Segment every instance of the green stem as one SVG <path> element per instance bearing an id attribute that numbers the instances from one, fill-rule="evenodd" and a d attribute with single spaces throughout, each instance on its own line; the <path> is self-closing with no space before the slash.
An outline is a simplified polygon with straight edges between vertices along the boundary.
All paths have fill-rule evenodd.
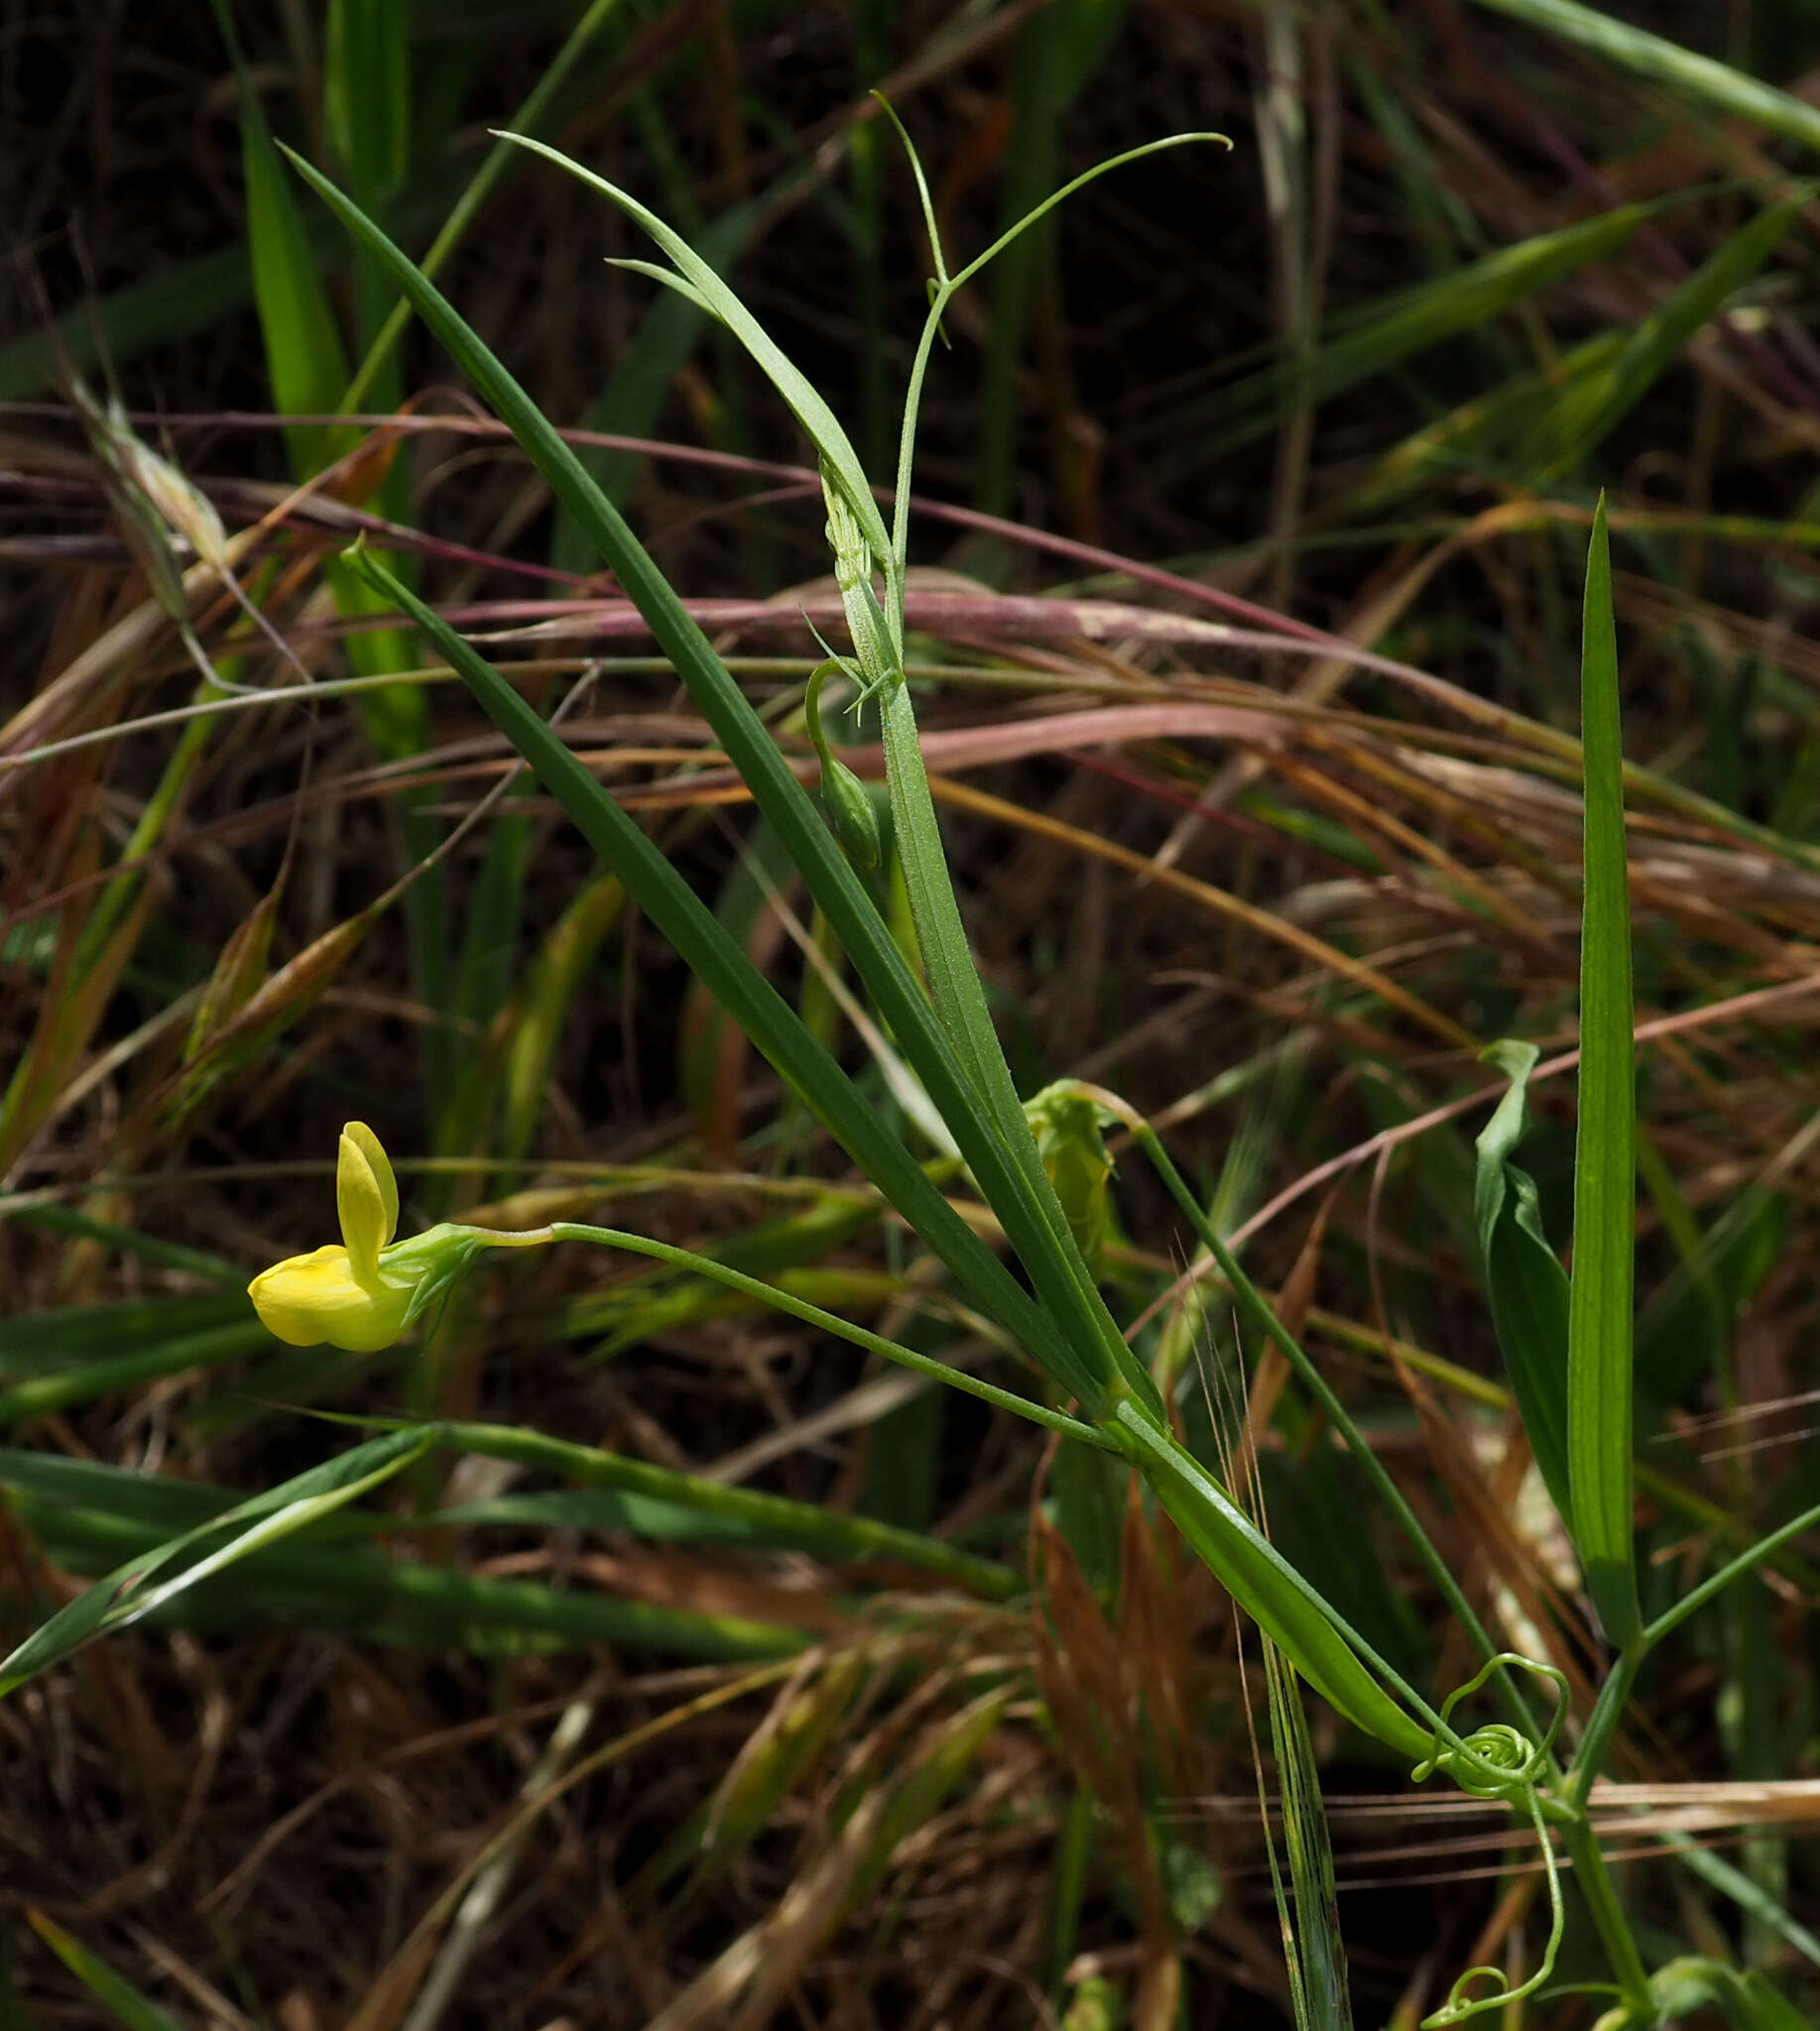
<path id="1" fill-rule="evenodd" d="M 1601 1689 L 1577 1748 L 1565 1795 L 1578 1816 L 1584 1813 L 1594 1781 L 1603 1766 L 1611 1738 L 1631 1691 L 1641 1661 L 1641 1650 L 1622 1653 Z"/>
<path id="2" fill-rule="evenodd" d="M 1576 1877 L 1617 1978 L 1633 2026 L 1649 2026 L 1657 2023 L 1657 2013 L 1646 1971 L 1617 1896 L 1611 1874 L 1592 1829 L 1583 1819 L 1564 1826 L 1563 1837 L 1574 1865 Z"/>
<path id="3" fill-rule="evenodd" d="M 1585 1815 L 1591 1791 L 1642 1660 L 1641 1644 L 1622 1653 L 1602 1687 L 1576 1752 L 1564 1797 L 1573 1812 L 1563 1831 L 1582 1891 L 1636 2024 L 1652 2025 L 1657 2017 L 1645 1969 L 1621 1906 L 1608 1864 Z"/>
<path id="4" fill-rule="evenodd" d="M 988 1403 L 1103 1450 L 1123 1451 L 1112 1435 L 1045 1405 L 1004 1389 L 862 1328 L 787 1291 L 707 1257 L 641 1235 L 571 1222 L 556 1222 L 544 1229 L 519 1233 L 486 1231 L 489 1243 L 496 1246 L 537 1246 L 547 1240 L 582 1240 L 683 1267 L 921 1374 L 971 1394 Z"/>
<path id="5" fill-rule="evenodd" d="M 1712 1599 L 1787 1543 L 1820 1524 L 1820 1504 L 1806 1510 L 1767 1535 L 1703 1582 L 1643 1629 L 1640 1647 L 1646 1651 Z"/>

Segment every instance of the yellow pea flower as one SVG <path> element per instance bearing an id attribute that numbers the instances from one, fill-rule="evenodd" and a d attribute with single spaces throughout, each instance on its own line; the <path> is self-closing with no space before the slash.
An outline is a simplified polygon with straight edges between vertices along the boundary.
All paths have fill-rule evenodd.
<path id="1" fill-rule="evenodd" d="M 375 1134 L 363 1123 L 349 1122 L 340 1135 L 337 1164 L 337 1205 L 343 1242 L 281 1261 L 253 1279 L 248 1290 L 260 1319 L 277 1338 L 298 1347 L 325 1343 L 349 1352 L 370 1353 L 385 1348 L 447 1287 L 477 1250 L 493 1238 L 478 1230 L 443 1225 L 402 1243 L 393 1243 L 400 1207 L 393 1169 Z"/>

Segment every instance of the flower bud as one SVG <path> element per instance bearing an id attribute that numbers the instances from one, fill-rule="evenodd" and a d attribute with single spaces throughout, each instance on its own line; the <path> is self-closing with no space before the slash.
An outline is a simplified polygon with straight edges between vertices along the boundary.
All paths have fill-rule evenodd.
<path id="1" fill-rule="evenodd" d="M 845 764 L 830 754 L 823 757 L 820 791 L 830 824 L 850 863 L 866 873 L 878 869 L 881 857 L 881 840 L 877 812 L 859 777 Z"/>

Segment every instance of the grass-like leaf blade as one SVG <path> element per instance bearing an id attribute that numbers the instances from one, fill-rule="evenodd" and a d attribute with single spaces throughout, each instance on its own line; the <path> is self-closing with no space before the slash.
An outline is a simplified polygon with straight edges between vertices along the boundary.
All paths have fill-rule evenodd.
<path id="1" fill-rule="evenodd" d="M 1756 275 L 1811 200 L 1811 191 L 1806 190 L 1764 209 L 1721 244 L 1715 254 L 1642 320 L 1610 363 L 1585 378 L 1568 394 L 1556 420 L 1557 439 L 1542 476 L 1556 477 L 1575 468 L 1599 444 L 1729 299 Z"/>
<path id="2" fill-rule="evenodd" d="M 233 61 L 237 85 L 254 292 L 276 408 L 291 415 L 320 414 L 334 410 L 347 380 L 347 368 L 331 306 L 300 208 L 284 175 L 257 90 L 239 45 L 232 8 L 225 0 L 212 0 L 217 21 Z M 297 470 L 311 473 L 325 460 L 329 438 L 319 427 L 300 426 L 289 433 Z"/>
<path id="3" fill-rule="evenodd" d="M 34 1932 L 116 2022 L 133 2031 L 182 2031 L 179 2022 L 77 1940 L 42 1912 L 29 1908 L 25 1917 Z"/>
<path id="4" fill-rule="evenodd" d="M 1126 1400 L 1115 1411 L 1116 1424 L 1135 1461 L 1142 1463 L 1159 1499 L 1196 1554 L 1312 1687 L 1354 1724 L 1403 1754 L 1419 1758 L 1430 1746 L 1430 1734 L 1399 1707 L 1361 1660 L 1363 1646 L 1338 1613 L 1254 1526 L 1213 1478 L 1138 1405 Z"/>
<path id="5" fill-rule="evenodd" d="M 1770 133 L 1820 151 L 1820 109 L 1737 69 L 1576 0 L 1477 0 L 1480 6 L 1512 17 L 1589 51 L 1619 66 L 1668 86 L 1718 115 L 1749 121 Z"/>
<path id="6" fill-rule="evenodd" d="M 180 1593 L 373 1491 L 429 1448 L 429 1434 L 409 1429 L 369 1441 L 133 1558 L 75 1598 L 33 1632 L 0 1665 L 0 1697 L 26 1682 L 96 1636 L 149 1614 Z"/>
<path id="7" fill-rule="evenodd" d="M 1636 1181 L 1636 1117 L 1631 935 L 1625 837 L 1616 639 L 1604 497 L 1594 517 L 1587 568 L 1582 641 L 1582 737 L 1585 757 L 1584 885 L 1580 996 L 1581 1054 L 1575 1174 L 1574 1254 L 1569 1312 L 1567 1442 L 1573 1530 L 1590 1591 L 1611 1641 L 1628 1648 L 1640 1633 L 1633 1521 L 1633 1318 Z"/>
<path id="8" fill-rule="evenodd" d="M 632 264 L 676 288 L 730 330 L 778 390 L 837 479 L 842 494 L 857 517 L 881 564 L 891 556 L 890 540 L 878 506 L 850 439 L 819 393 L 775 343 L 720 274 L 681 236 L 630 194 L 548 145 L 523 134 L 503 134 L 501 138 L 542 156 L 606 196 L 640 226 L 674 264 L 674 278 L 644 263 Z"/>

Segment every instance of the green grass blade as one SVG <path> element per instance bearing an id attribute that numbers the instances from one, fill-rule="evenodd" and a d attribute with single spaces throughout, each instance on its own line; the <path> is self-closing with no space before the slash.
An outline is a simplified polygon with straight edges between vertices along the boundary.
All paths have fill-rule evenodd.
<path id="1" fill-rule="evenodd" d="M 1689 1955 L 1672 1960 L 1658 1971 L 1648 1985 L 1659 2014 L 1649 2021 L 1675 2022 L 1701 2015 L 1704 2007 L 1716 2008 L 1733 2031 L 1803 2031 L 1812 2021 L 1788 2002 L 1764 1975 L 1754 1970 L 1744 1975 L 1725 1964 L 1709 1958 Z"/>
<path id="2" fill-rule="evenodd" d="M 108 1354 L 136 1352 L 174 1338 L 252 1318 L 245 1294 L 245 1272 L 236 1270 L 233 1289 L 186 1297 L 122 1299 L 91 1305 L 53 1307 L 8 1318 L 0 1359 L 0 1382 L 57 1372 Z"/>
<path id="3" fill-rule="evenodd" d="M 1636 1120 L 1631 935 L 1623 797 L 1617 655 L 1608 537 L 1602 496 L 1594 520 L 1587 569 L 1582 644 L 1582 735 L 1585 757 L 1585 864 L 1580 995 L 1581 1053 L 1575 1173 L 1574 1258 L 1570 1289 L 1567 1421 L 1568 1464 L 1574 1535 L 1593 1598 L 1612 1643 L 1629 1649 L 1640 1636 L 1633 1520 L 1633 1374 Z"/>
<path id="4" fill-rule="evenodd" d="M 1785 1905 L 1732 1863 L 1688 1835 L 1665 1829 L 1662 1838 L 1665 1847 L 1691 1872 L 1738 1906 L 1748 1917 L 1780 1938 L 1812 1966 L 1820 1970 L 1820 1938 L 1788 1912 Z"/>
<path id="5" fill-rule="evenodd" d="M 694 1517 L 725 1539 L 762 1547 L 789 1547 L 829 1562 L 879 1561 L 935 1573 L 988 1599 L 1007 1600 L 1023 1591 L 1023 1581 L 1001 1564 L 958 1550 L 930 1536 L 813 1504 L 724 1484 L 517 1427 L 451 1422 L 439 1427 L 438 1444 L 487 1458 L 511 1461 L 579 1486 Z"/>
<path id="6" fill-rule="evenodd" d="M 285 414 L 332 414 L 343 402 L 349 371 L 317 259 L 240 49 L 229 0 L 212 0 L 236 71 L 255 295 L 275 406 Z M 330 81 L 339 126 L 351 157 L 386 192 L 392 188 L 395 141 L 383 131 L 394 117 L 403 82 L 391 75 L 406 63 L 404 9 L 390 0 L 341 0 L 342 31 L 334 53 L 353 75 Z M 433 1095 L 447 1094 L 454 1085 L 449 1010 L 445 885 L 437 864 L 413 884 L 405 898 L 418 995 L 436 1016 L 425 1034 L 426 1084 Z M 365 695 L 361 709 L 369 735 L 385 760 L 419 754 L 427 739 L 427 700 L 416 688 L 398 685 Z M 388 630 L 350 634 L 346 654 L 359 674 L 383 677 L 411 667 L 415 659 L 408 637 Z M 302 425 L 286 433 L 295 472 L 311 476 L 354 442 L 352 433 Z M 399 798 L 407 851 L 415 861 L 425 861 L 437 843 L 438 829 L 419 808 L 427 798 L 420 791 Z M 376 318 L 383 299 L 383 271 L 365 249 L 356 249 L 355 294 L 363 324 Z M 329 563 L 327 575 L 344 618 L 359 614 L 365 591 L 339 564 Z M 388 483 L 391 513 L 402 508 L 403 467 Z M 400 390 L 382 385 L 377 399 L 394 407 Z"/>
<path id="7" fill-rule="evenodd" d="M 329 135 L 363 203 L 374 204 L 388 199 L 404 179 L 411 156 L 409 10 L 400 0 L 331 0 L 328 12 L 324 69 L 325 105 Z"/>
<path id="8" fill-rule="evenodd" d="M 495 1148 L 505 1158 L 522 1158 L 530 1149 L 550 1089 L 550 1071 L 571 1003 L 575 1000 L 605 940 L 622 918 L 626 892 L 614 876 L 601 875 L 583 884 L 565 906 L 525 971 L 501 1065 Z"/>
<path id="9" fill-rule="evenodd" d="M 89 1510 L 110 1515 L 145 1534 L 145 1548 L 211 1523 L 235 1505 L 235 1493 L 166 1476 L 148 1476 L 59 1454 L 26 1449 L 0 1448 L 0 1487 L 36 1513 L 52 1514 Z"/>
<path id="10" fill-rule="evenodd" d="M 1820 151 L 1820 109 L 1736 69 L 1575 0 L 1477 0 L 1482 7 L 1510 16 L 1589 51 L 1632 72 L 1668 86 L 1719 116 L 1746 120 L 1774 135 Z"/>
<path id="11" fill-rule="evenodd" d="M 803 1635 L 774 1624 L 428 1565 L 363 1544 L 291 1542 L 273 1545 L 249 1557 L 229 1574 L 204 1580 L 161 1603 L 148 1619 L 156 1624 L 245 1635 L 250 1625 L 345 1631 L 365 1642 L 509 1657 L 611 1645 L 704 1661 L 783 1657 L 806 1646 Z M 112 1486 L 98 1492 L 96 1507 L 74 1507 L 28 1496 L 19 1497 L 21 1512 L 56 1561 L 68 1570 L 90 1574 L 154 1553 L 160 1534 L 132 1516 L 132 1474 L 97 1470 Z M 210 1507 L 232 1499 L 227 1490 L 188 1490 Z M 18 1481 L 17 1457 L 0 1455 L 0 1479 Z"/>
<path id="12" fill-rule="evenodd" d="M 1429 1536 L 1395 1481 L 1367 1440 L 1319 1368 L 1289 1333 L 1234 1257 L 1218 1230 L 1196 1200 L 1149 1121 L 1119 1101 L 1112 1110 L 1133 1135 L 1211 1256 L 1238 1304 L 1241 1318 L 1270 1341 L 1282 1354 L 1346 1443 L 1348 1451 L 1398 1523 L 1464 1631 L 1484 1658 L 1493 1659 L 1496 1647 L 1439 1548 Z M 1507 1673 L 1500 1673 L 1498 1684 L 1528 1732 L 1535 1732 L 1520 1692 Z M 1102 1089 L 1088 1088 L 1111 1103 L 1116 1099 Z M 1267 1547 L 1272 1558 L 1281 1562 L 1275 1547 Z"/>
<path id="13" fill-rule="evenodd" d="M 77 1940 L 40 1911 L 28 1910 L 26 1917 L 33 1931 L 116 2021 L 132 2031 L 182 2031 L 178 2022 Z"/>
<path id="14" fill-rule="evenodd" d="M 1289 407 L 1321 402 L 1462 332 L 1475 330 L 1542 290 L 1619 250 L 1661 206 L 1634 204 L 1614 208 L 1591 219 L 1503 248 L 1451 274 L 1401 292 L 1326 330 L 1318 350 L 1305 362 L 1274 365 L 1244 377 L 1205 402 L 1171 413 L 1172 429 L 1198 419 L 1215 432 L 1172 456 L 1201 460 L 1245 444 L 1276 427 Z"/>
<path id="15" fill-rule="evenodd" d="M 880 698 L 887 776 L 898 851 L 936 1016 L 968 1081 L 974 1109 L 1002 1154 L 1021 1205 L 1037 1224 L 1044 1254 L 1061 1282 L 1066 1315 L 1081 1321 L 1106 1377 L 1154 1401 L 1151 1379 L 1123 1341 L 1104 1306 L 1041 1162 L 991 1016 L 979 973 L 974 965 L 946 863 L 908 684 L 900 674 Z M 1025 1254 L 1032 1269 L 1038 1257 Z"/>
<path id="16" fill-rule="evenodd" d="M 884 250 L 886 245 L 883 125 L 869 119 L 852 126 L 848 136 L 850 190 L 853 224 L 850 243 L 853 278 L 854 314 L 858 337 L 859 448 L 866 469 L 882 471 L 889 456 L 889 432 Z M 893 8 L 890 0 L 848 0 L 856 84 L 866 87 L 888 71 Z"/>
<path id="17" fill-rule="evenodd" d="M 1567 1433 L 1568 1363 L 1570 1291 L 1568 1277 L 1544 1234 L 1534 1180 L 1509 1159 L 1526 1130 L 1525 1086 L 1540 1053 L 1532 1044 L 1506 1042 L 1493 1045 L 1484 1055 L 1508 1074 L 1512 1085 L 1478 1140 L 1475 1214 L 1493 1323 L 1533 1457 L 1555 1506 L 1571 1530 L 1571 1500 Z"/>
<path id="18" fill-rule="evenodd" d="M 616 362 L 609 382 L 585 413 L 586 429 L 629 438 L 653 438 L 681 369 L 690 358 L 713 314 L 671 273 L 647 263 L 620 263 L 648 273 L 669 287 L 662 299 L 648 309 L 634 337 Z M 763 207 L 756 202 L 736 206 L 709 225 L 699 237 L 700 252 L 718 270 L 735 263 L 761 221 Z M 636 452 L 601 448 L 582 453 L 583 464 L 610 500 L 625 503 L 643 459 Z M 565 519 L 559 522 L 551 549 L 552 563 L 584 574 L 593 564 L 592 547 L 585 533 Z"/>
<path id="19" fill-rule="evenodd" d="M 514 128 L 527 132 L 539 127 L 571 71 L 623 0 L 593 0 L 512 119 Z M 433 278 L 450 255 L 518 154 L 512 143 L 500 138 L 450 209 L 421 263 L 425 275 Z M 336 407 L 343 412 L 359 411 L 409 321 L 412 307 L 408 299 L 397 303 L 375 335 L 363 361 Z"/>
<path id="20" fill-rule="evenodd" d="M 64 1359 L 30 1374 L 30 1359 L 11 1346 L 0 1360 L 0 1377 L 8 1378 L 0 1390 L 0 1429 L 133 1389 L 159 1378 L 227 1364 L 266 1348 L 271 1341 L 263 1326 L 245 1307 L 244 1297 L 239 1308 L 247 1314 L 207 1328 L 162 1331 L 148 1343 L 87 1358 Z"/>
<path id="21" fill-rule="evenodd" d="M 1723 243 L 1720 249 L 1639 324 L 1614 360 L 1574 388 L 1557 419 L 1560 436 L 1541 477 L 1552 480 L 1577 466 L 1636 404 L 1684 347 L 1738 290 L 1758 272 L 1811 200 L 1811 192 L 1807 191 L 1767 208 Z"/>
<path id="22" fill-rule="evenodd" d="M 212 0 L 236 72 L 254 291 L 276 408 L 289 415 L 323 414 L 335 410 L 348 376 L 340 339 L 300 209 L 280 162 L 252 77 L 241 55 L 229 0 Z M 304 427 L 288 432 L 295 467 L 301 474 L 316 471 L 327 459 L 329 438 L 320 428 Z"/>
<path id="23" fill-rule="evenodd" d="M 411 54 L 408 7 L 403 0 L 330 0 L 324 50 L 323 94 L 326 129 L 359 202 L 371 211 L 389 208 L 410 165 L 412 146 Z M 393 302 L 383 269 L 364 253 L 356 259 L 354 274 L 355 343 L 364 343 L 381 325 Z M 394 460 L 382 480 L 378 500 L 381 511 L 391 520 L 405 520 L 409 511 L 407 467 Z M 396 410 L 403 398 L 402 377 L 394 354 L 371 380 L 368 398 L 379 410 Z"/>
<path id="24" fill-rule="evenodd" d="M 54 1614 L 0 1663 L 0 1698 L 98 1636 L 161 1609 L 179 1594 L 378 1488 L 428 1449 L 429 1435 L 418 1429 L 377 1438 L 283 1484 L 127 1562 Z M 223 1529 L 234 1532 L 225 1542 L 211 1543 Z"/>
<path id="25" fill-rule="evenodd" d="M 1280 1922 L 1297 2031 L 1353 2031 L 1347 1965 L 1338 1919 L 1334 1863 L 1314 1747 L 1299 1688 L 1278 1651 L 1266 1639 L 1265 1658 L 1271 1733 L 1279 1782 L 1282 1839 L 1289 1865 L 1290 1885 L 1285 1895 L 1274 1841 L 1266 1827 L 1267 1846 Z"/>
<path id="26" fill-rule="evenodd" d="M 979 438 L 975 456 L 975 503 L 983 512 L 1000 517 L 1010 514 L 1020 402 L 1019 380 L 1035 293 L 1053 280 L 1053 231 L 1039 227 L 1008 248 L 995 275 L 979 402 Z M 1058 87 L 1067 18 L 1074 10 L 1069 0 L 1055 0 L 1024 23 L 1018 35 L 1014 72 L 1012 133 L 1006 151 L 1002 220 L 1008 226 L 1032 208 L 1054 185 L 1058 152 L 1058 126 L 1065 104 Z"/>

